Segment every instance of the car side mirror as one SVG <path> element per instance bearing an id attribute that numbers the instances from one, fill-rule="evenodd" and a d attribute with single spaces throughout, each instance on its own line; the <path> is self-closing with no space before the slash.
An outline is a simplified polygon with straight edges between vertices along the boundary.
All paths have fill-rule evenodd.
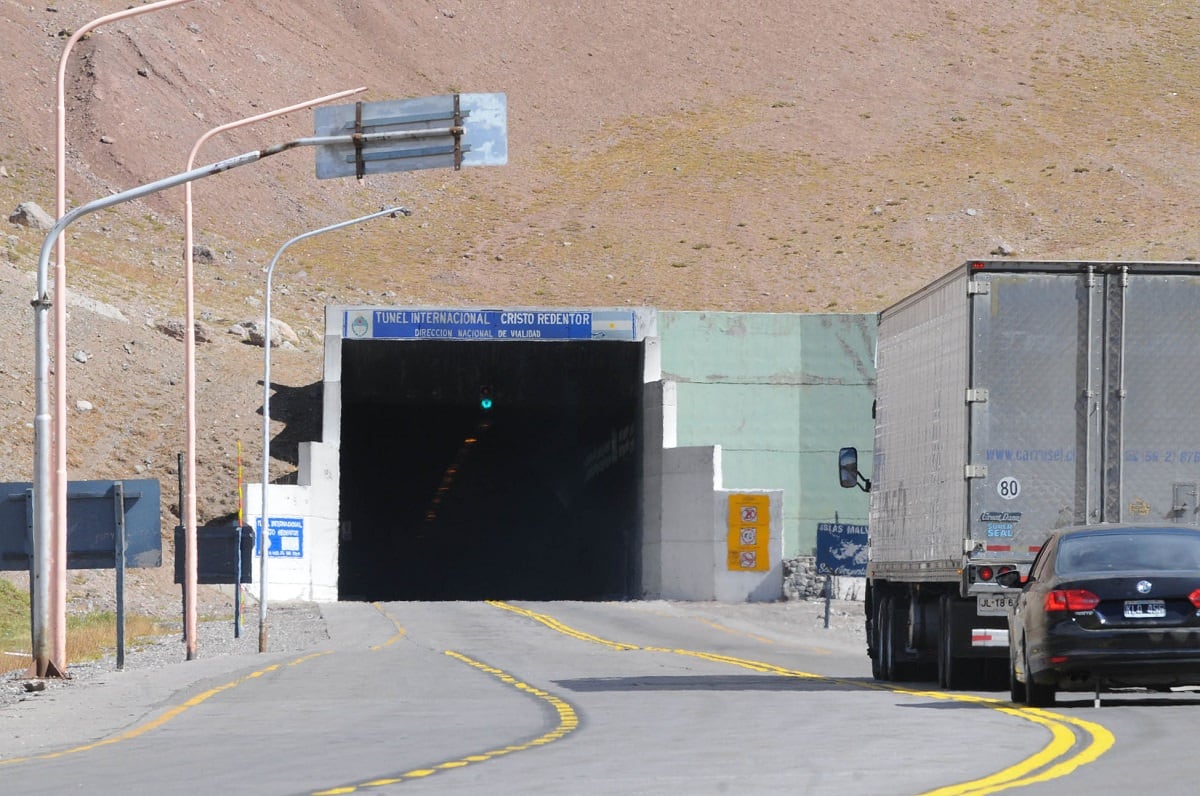
<path id="1" fill-rule="evenodd" d="M 999 573 L 995 579 L 997 583 L 1006 588 L 1017 588 L 1022 586 L 1026 581 L 1019 570 L 1015 569 Z"/>

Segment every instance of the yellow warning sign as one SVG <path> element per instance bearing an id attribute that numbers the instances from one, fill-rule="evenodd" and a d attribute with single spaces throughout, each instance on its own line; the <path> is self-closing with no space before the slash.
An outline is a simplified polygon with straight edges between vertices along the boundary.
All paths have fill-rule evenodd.
<path id="1" fill-rule="evenodd" d="M 765 571 L 770 569 L 769 550 L 770 506 L 768 494 L 730 494 L 728 500 L 728 529 L 727 533 L 728 549 L 727 568 L 732 571 Z"/>

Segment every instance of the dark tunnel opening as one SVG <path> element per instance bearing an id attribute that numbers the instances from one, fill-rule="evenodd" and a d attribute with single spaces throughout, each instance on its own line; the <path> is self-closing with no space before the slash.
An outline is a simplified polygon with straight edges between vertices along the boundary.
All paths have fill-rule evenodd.
<path id="1" fill-rule="evenodd" d="M 342 385 L 339 588 L 342 600 L 621 599 L 637 596 L 640 585 L 640 546 L 642 345 L 633 343 L 578 341 L 345 341 L 342 345 Z"/>

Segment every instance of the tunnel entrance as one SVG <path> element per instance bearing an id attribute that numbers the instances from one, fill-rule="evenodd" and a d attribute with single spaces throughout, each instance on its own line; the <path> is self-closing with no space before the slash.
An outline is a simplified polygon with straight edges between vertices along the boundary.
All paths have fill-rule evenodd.
<path id="1" fill-rule="evenodd" d="M 643 345 L 617 341 L 344 340 L 341 353 L 340 524 L 338 592 L 342 600 L 620 599 L 638 596 L 640 583 Z"/>

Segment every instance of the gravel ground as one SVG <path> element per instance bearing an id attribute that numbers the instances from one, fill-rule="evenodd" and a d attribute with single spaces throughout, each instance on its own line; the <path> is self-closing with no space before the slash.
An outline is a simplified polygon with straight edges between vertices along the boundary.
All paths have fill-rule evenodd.
<path id="1" fill-rule="evenodd" d="M 325 621 L 319 604 L 298 602 L 271 605 L 268 612 L 268 648 L 271 653 L 289 653 L 303 651 L 328 639 Z M 81 688 L 105 678 L 116 670 L 115 654 L 101 660 L 68 664 L 68 679 L 27 680 L 22 672 L 12 672 L 0 678 L 0 709 L 28 699 L 35 699 L 59 690 Z M 258 656 L 258 608 L 252 605 L 245 609 L 240 635 L 235 638 L 232 619 L 200 622 L 197 627 L 196 659 L 205 659 L 229 656 Z M 175 633 L 159 637 L 148 643 L 127 646 L 124 667 L 126 671 L 167 667 L 188 662 L 182 636 L 182 624 L 178 623 Z"/>

